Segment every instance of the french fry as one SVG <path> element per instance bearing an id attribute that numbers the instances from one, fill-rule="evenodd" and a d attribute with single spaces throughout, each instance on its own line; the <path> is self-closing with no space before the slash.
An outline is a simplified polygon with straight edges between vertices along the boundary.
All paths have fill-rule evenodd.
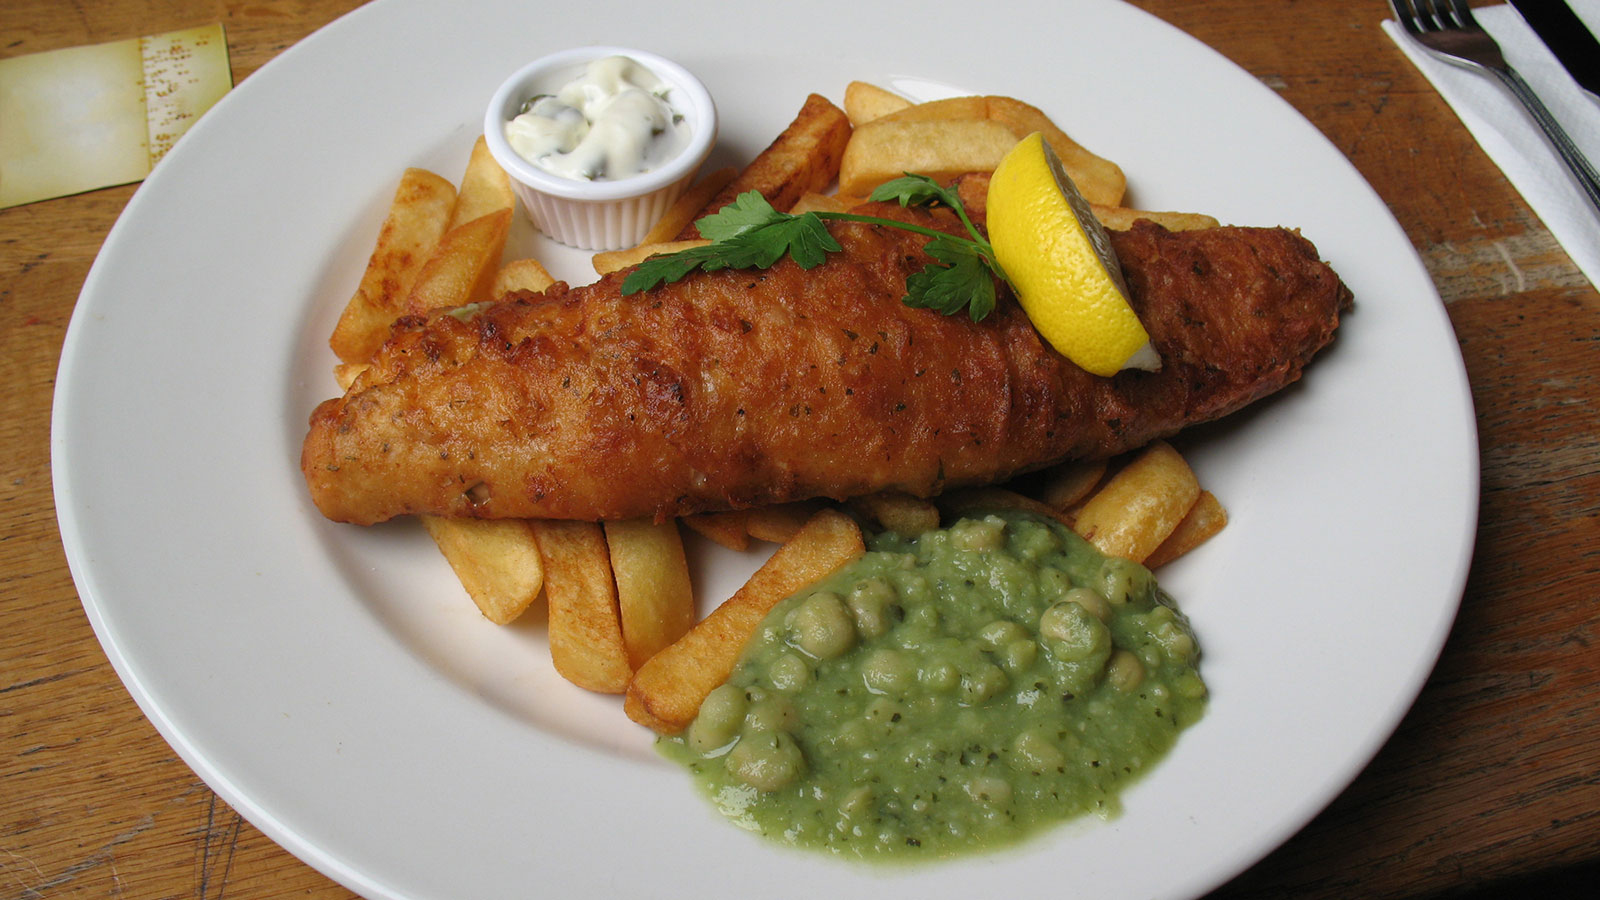
<path id="1" fill-rule="evenodd" d="M 873 120 L 902 110 L 912 105 L 912 101 L 900 95 L 876 85 L 859 81 L 853 81 L 846 85 L 843 100 L 843 107 L 853 126 L 858 126 Z"/>
<path id="2" fill-rule="evenodd" d="M 880 119 L 904 122 L 931 121 L 981 120 L 989 118 L 987 98 L 980 96 L 970 95 L 911 104 L 899 110 L 881 115 Z"/>
<path id="3" fill-rule="evenodd" d="M 1067 511 L 1086 498 L 1105 476 L 1108 464 L 1103 460 L 1063 463 L 1045 472 L 1042 486 L 1039 492 L 1040 500 L 1059 511 Z"/>
<path id="4" fill-rule="evenodd" d="M 520 258 L 506 263 L 499 268 L 492 283 L 489 299 L 498 299 L 516 291 L 542 292 L 548 289 L 556 281 L 540 262 L 531 258 Z"/>
<path id="5" fill-rule="evenodd" d="M 704 513 L 685 516 L 680 519 L 684 525 L 697 533 L 730 550 L 741 552 L 748 550 L 750 542 L 750 535 L 747 525 L 749 513 L 746 509 L 726 512 Z"/>
<path id="6" fill-rule="evenodd" d="M 932 502 L 902 492 L 885 490 L 851 499 L 851 506 L 869 520 L 877 522 L 883 529 L 903 535 L 916 535 L 938 528 L 940 521 L 939 508 Z"/>
<path id="7" fill-rule="evenodd" d="M 838 189 L 841 194 L 868 195 L 876 187 L 907 172 L 915 172 L 945 183 L 967 172 L 993 170 L 1019 140 L 1005 125 L 984 119 L 899 120 L 894 116 L 886 116 L 867 123 L 855 130 L 841 160 Z"/>
<path id="8" fill-rule="evenodd" d="M 809 211 L 844 212 L 851 208 L 847 198 L 816 192 L 808 192 L 799 199 L 788 211 L 792 214 L 799 215 Z"/>
<path id="9" fill-rule="evenodd" d="M 1194 230 L 1216 227 L 1220 224 L 1215 217 L 1203 214 L 1168 211 L 1153 211 L 1094 203 L 1090 203 L 1091 210 L 1104 227 L 1115 230 L 1128 230 L 1138 219 L 1148 219 L 1173 231 Z M 963 175 L 957 182 L 958 193 L 969 214 L 980 219 L 986 215 L 987 190 L 990 180 L 990 172 L 976 172 Z"/>
<path id="10" fill-rule="evenodd" d="M 334 366 L 335 379 L 342 391 L 347 391 L 357 378 L 371 366 L 367 363 L 341 363 Z"/>
<path id="11" fill-rule="evenodd" d="M 626 689 L 632 670 L 622 632 L 617 597 L 602 526 L 588 522 L 548 520 L 530 520 L 545 572 L 545 590 L 549 614 L 548 635 L 553 665 L 562 676 L 575 685 L 601 693 L 621 693 Z"/>
<path id="12" fill-rule="evenodd" d="M 824 505 L 819 501 L 798 501 L 751 509 L 747 516 L 746 527 L 751 537 L 774 543 L 782 543 L 791 539 Z"/>
<path id="13" fill-rule="evenodd" d="M 344 362 L 334 370 L 341 389 L 347 390 L 368 367 L 367 361 L 389 335 L 391 323 L 403 313 L 466 303 L 449 294 L 449 285 L 468 284 L 476 292 L 485 272 L 494 275 L 509 226 L 512 206 L 509 182 L 480 139 L 471 156 L 461 192 L 441 177 L 421 169 L 409 169 L 402 178 L 360 286 L 341 317 L 329 343 Z M 512 621 L 528 607 L 541 591 L 544 568 L 529 525 L 519 520 L 484 521 L 423 516 L 424 525 L 483 615 L 499 625 Z M 535 272 L 525 264 L 514 271 L 524 282 Z M 452 227 L 452 217 L 470 219 L 464 227 Z"/>
<path id="14" fill-rule="evenodd" d="M 694 596 L 688 567 L 677 523 L 671 520 L 659 524 L 647 519 L 604 522 L 604 530 L 616 587 L 622 634 L 632 669 L 636 669 L 651 657 L 687 632 L 695 620 Z"/>
<path id="15" fill-rule="evenodd" d="M 818 512 L 791 540 L 781 546 L 751 577 L 744 586 L 676 642 L 655 655 L 641 666 L 627 686 L 624 709 L 630 719 L 662 733 L 678 733 L 692 721 L 707 694 L 728 678 L 744 646 L 767 613 L 784 598 L 829 575 L 864 552 L 864 542 L 858 526 L 847 516 L 829 508 Z"/>
<path id="16" fill-rule="evenodd" d="M 1091 208 L 1096 218 L 1108 229 L 1128 230 L 1136 220 L 1147 219 L 1172 231 L 1195 230 L 1218 227 L 1220 223 L 1216 218 L 1205 214 L 1164 211 L 1152 211 L 1110 206 L 1091 203 Z"/>
<path id="17" fill-rule="evenodd" d="M 491 213 L 513 209 L 515 201 L 509 177 L 489 152 L 485 138 L 480 135 L 474 145 L 453 206 L 448 230 L 452 230 Z"/>
<path id="18" fill-rule="evenodd" d="M 947 519 L 954 519 L 965 515 L 1002 509 L 1019 510 L 1068 524 L 1058 511 L 1040 501 L 1005 488 L 988 487 L 962 489 L 944 494 L 937 498 L 936 503 Z"/>
<path id="19" fill-rule="evenodd" d="M 1194 505 L 1168 537 L 1145 559 L 1144 564 L 1153 569 L 1173 561 L 1213 537 L 1226 526 L 1228 519 L 1227 513 L 1215 496 L 1208 491 L 1202 490 Z"/>
<path id="20" fill-rule="evenodd" d="M 1126 176 L 1115 163 L 1089 151 L 1073 139 L 1037 108 L 1013 98 L 1001 96 L 969 96 L 920 103 L 880 117 L 874 123 L 986 120 L 1006 128 L 1017 141 L 1036 131 L 1040 132 L 1060 158 L 1064 168 L 1082 195 L 1089 201 L 1114 206 L 1120 203 L 1126 191 Z"/>
<path id="21" fill-rule="evenodd" d="M 741 172 L 691 218 L 695 220 L 720 209 L 748 190 L 757 190 L 777 210 L 788 210 L 804 193 L 825 190 L 836 178 L 843 153 L 851 135 L 851 125 L 845 113 L 824 97 L 812 93 L 789 126 Z M 675 236 L 679 240 L 701 238 L 697 225 L 692 221 Z"/>
<path id="22" fill-rule="evenodd" d="M 527 520 L 451 518 L 427 515 L 420 518 L 467 592 L 484 616 L 496 624 L 508 624 L 522 614 L 537 597 L 543 584 L 543 564 L 533 531 Z"/>
<path id="23" fill-rule="evenodd" d="M 498 270 L 511 220 L 511 210 L 499 210 L 469 222 L 446 233 L 418 276 L 406 300 L 407 310 L 413 314 L 457 307 L 488 298 Z"/>
<path id="24" fill-rule="evenodd" d="M 715 171 L 701 179 L 678 197 L 662 217 L 648 230 L 640 244 L 658 244 L 674 240 L 737 175 L 738 169 L 730 166 Z"/>
<path id="25" fill-rule="evenodd" d="M 1041 132 L 1060 159 L 1065 170 L 1086 201 L 1114 206 L 1120 203 L 1126 191 L 1126 178 L 1119 165 L 1089 151 L 1065 133 L 1039 109 L 1014 98 L 999 96 L 985 97 L 988 119 L 1008 125 L 1019 140 L 1036 131 Z"/>
<path id="26" fill-rule="evenodd" d="M 636 265 L 651 256 L 676 252 L 688 248 L 707 245 L 709 241 L 702 239 L 694 239 L 640 244 L 631 248 L 596 253 L 592 258 L 592 264 L 597 274 L 604 275 Z"/>
<path id="27" fill-rule="evenodd" d="M 338 357 L 346 363 L 362 363 L 370 359 L 389 334 L 390 324 L 406 311 L 405 303 L 415 281 L 446 230 L 457 191 L 446 179 L 425 170 L 413 168 L 403 174 L 358 287 L 344 309 L 328 343 Z"/>
<path id="28" fill-rule="evenodd" d="M 1142 562 L 1170 535 L 1198 499 L 1200 490 L 1193 472 L 1180 454 L 1164 441 L 1157 441 L 1147 447 L 1108 480 L 1080 509 L 1073 524 L 1074 530 L 1105 554 Z"/>

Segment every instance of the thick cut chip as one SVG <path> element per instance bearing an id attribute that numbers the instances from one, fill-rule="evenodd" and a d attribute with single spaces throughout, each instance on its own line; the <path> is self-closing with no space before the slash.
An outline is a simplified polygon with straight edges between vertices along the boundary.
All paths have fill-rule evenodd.
<path id="1" fill-rule="evenodd" d="M 634 247 L 596 253 L 592 258 L 592 264 L 597 274 L 604 275 L 633 266 L 652 256 L 673 253 L 682 250 L 709 244 L 708 240 L 694 239 L 640 244 Z"/>
<path id="2" fill-rule="evenodd" d="M 1111 477 L 1079 510 L 1073 525 L 1075 531 L 1103 553 L 1142 563 L 1173 531 L 1199 498 L 1200 490 L 1195 475 L 1181 455 L 1164 441 L 1157 441 L 1146 448 L 1131 462 Z"/>
<path id="3" fill-rule="evenodd" d="M 690 225 L 716 196 L 734 179 L 738 172 L 737 168 L 729 166 L 719 169 L 704 177 L 677 198 L 662 217 L 646 233 L 640 244 L 657 244 L 672 241 Z"/>
<path id="4" fill-rule="evenodd" d="M 449 225 L 451 230 L 487 215 L 503 210 L 512 211 L 515 201 L 509 177 L 489 151 L 484 137 L 479 136 L 475 143 L 454 204 Z"/>
<path id="5" fill-rule="evenodd" d="M 907 172 L 918 173 L 944 183 L 966 173 L 992 171 L 1017 142 L 1017 137 L 1003 124 L 983 119 L 939 119 L 902 121 L 891 115 L 862 125 L 855 130 L 842 158 L 839 176 L 839 193 L 849 195 L 868 195 L 878 186 Z"/>
<path id="6" fill-rule="evenodd" d="M 1042 501 L 1059 511 L 1068 511 L 1088 497 L 1090 493 L 1103 479 L 1107 470 L 1107 463 L 1102 459 L 1061 464 L 1045 472 L 1039 494 Z"/>
<path id="7" fill-rule="evenodd" d="M 759 540 L 775 543 L 782 543 L 791 539 L 823 506 L 823 502 L 812 500 L 780 504 L 749 510 L 746 526 L 750 536 Z"/>
<path id="8" fill-rule="evenodd" d="M 907 105 L 904 109 L 885 114 L 879 118 L 902 122 L 923 121 L 979 120 L 989 118 L 987 98 L 980 96 L 961 96 Z"/>
<path id="9" fill-rule="evenodd" d="M 347 304 L 330 339 L 330 347 L 344 363 L 366 363 L 387 338 L 393 321 L 406 312 L 406 300 L 417 278 L 446 230 L 457 191 L 446 179 L 426 170 L 411 168 L 403 174 L 357 290 Z"/>
<path id="10" fill-rule="evenodd" d="M 729 677 L 745 645 L 764 617 L 778 602 L 829 575 L 862 554 L 865 548 L 860 529 L 850 517 L 829 508 L 818 512 L 790 541 L 781 546 L 742 588 L 676 642 L 655 655 L 637 671 L 627 689 L 624 710 L 632 720 L 662 733 L 677 734 L 693 720 L 706 696 Z"/>
<path id="11" fill-rule="evenodd" d="M 531 258 L 521 258 L 504 263 L 497 272 L 491 288 L 490 299 L 498 299 L 516 291 L 543 292 L 553 285 L 555 280 L 540 262 Z"/>
<path id="12" fill-rule="evenodd" d="M 1140 219 L 1147 219 L 1172 231 L 1186 231 L 1218 227 L 1220 223 L 1214 216 L 1197 213 L 1143 210 L 1091 202 L 1090 207 L 1098 221 L 1108 230 L 1127 231 Z M 964 174 L 957 182 L 959 196 L 969 213 L 976 217 L 987 216 L 987 192 L 992 173 L 980 172 Z"/>
<path id="13" fill-rule="evenodd" d="M 999 96 L 984 97 L 988 118 L 1007 125 L 1019 139 L 1038 130 L 1061 160 L 1064 168 L 1082 195 L 1092 203 L 1115 205 L 1120 203 L 1126 191 L 1126 177 L 1117 164 L 1086 149 L 1067 134 L 1039 109 L 1014 98 Z"/>
<path id="14" fill-rule="evenodd" d="M 605 522 L 604 529 L 616 586 L 622 631 L 631 666 L 636 669 L 652 656 L 681 637 L 693 625 L 695 617 L 694 595 L 687 562 L 676 520 L 657 523 L 647 519 Z"/>
<path id="15" fill-rule="evenodd" d="M 937 528 L 940 522 L 940 512 L 933 502 L 898 491 L 879 491 L 852 499 L 850 505 L 867 519 L 878 523 L 881 529 L 912 537 Z"/>
<path id="16" fill-rule="evenodd" d="M 370 363 L 341 363 L 334 366 L 334 373 L 336 381 L 342 391 L 348 391 L 357 378 L 370 367 Z"/>
<path id="17" fill-rule="evenodd" d="M 746 551 L 749 547 L 751 537 L 747 526 L 749 513 L 745 509 L 726 512 L 702 513 L 682 517 L 682 523 L 695 532 L 728 549 L 738 552 Z"/>
<path id="18" fill-rule="evenodd" d="M 1021 511 L 1069 524 L 1060 512 L 1038 500 L 1005 488 L 991 487 L 981 487 L 956 490 L 939 496 L 936 501 L 945 518 L 952 521 L 963 516 L 976 515 L 1003 509 Z"/>
<path id="19" fill-rule="evenodd" d="M 844 109 L 853 126 L 857 126 L 889 114 L 895 113 L 912 105 L 911 101 L 900 95 L 876 85 L 859 81 L 852 81 L 846 87 L 843 100 Z"/>
<path id="20" fill-rule="evenodd" d="M 1151 569 L 1164 565 L 1185 554 L 1211 538 L 1226 526 L 1228 519 L 1226 510 L 1211 492 L 1202 490 L 1194 505 L 1173 531 L 1145 560 L 1144 564 Z"/>
<path id="21" fill-rule="evenodd" d="M 418 276 L 406 301 L 407 311 L 414 314 L 457 307 L 489 299 L 495 277 L 498 272 L 511 220 L 511 210 L 501 209 L 446 232 Z"/>
<path id="22" fill-rule="evenodd" d="M 879 117 L 872 124 L 977 120 L 985 120 L 1005 128 L 1017 141 L 1034 132 L 1040 132 L 1056 153 L 1080 193 L 1090 202 L 1113 206 L 1119 205 L 1126 191 L 1126 177 L 1114 162 L 1090 152 L 1060 128 L 1039 109 L 1016 99 L 1002 96 L 968 96 L 920 103 Z M 967 171 L 989 171 L 984 168 L 974 168 Z"/>
<path id="23" fill-rule="evenodd" d="M 1167 211 L 1155 211 L 1091 204 L 1091 210 L 1105 228 L 1123 231 L 1129 230 L 1137 220 L 1147 219 L 1172 231 L 1194 230 L 1218 227 L 1220 223 L 1215 217 L 1204 214 Z"/>
<path id="24" fill-rule="evenodd" d="M 847 212 L 853 204 L 849 203 L 848 199 L 840 196 L 825 194 L 818 192 L 809 192 L 804 195 L 787 211 L 792 214 L 799 215 L 812 211 L 833 212 Z"/>
<path id="25" fill-rule="evenodd" d="M 719 210 L 747 191 L 756 190 L 777 210 L 788 210 L 806 193 L 824 191 L 838 176 L 841 160 L 851 136 L 851 126 L 845 113 L 824 97 L 812 93 L 789 126 L 741 172 L 719 192 L 694 216 L 695 220 Z M 675 236 L 682 240 L 701 238 L 697 225 L 692 221 Z"/>
<path id="26" fill-rule="evenodd" d="M 533 531 L 527 520 L 511 519 L 492 520 L 422 516 L 422 521 L 471 598 L 485 617 L 497 624 L 508 624 L 522 614 L 539 595 L 543 582 L 543 564 Z"/>
<path id="27" fill-rule="evenodd" d="M 609 554 L 600 524 L 576 521 L 535 520 L 531 523 L 545 570 L 545 591 L 548 607 L 548 635 L 552 661 L 557 671 L 572 684 L 600 693 L 620 693 L 626 690 L 632 671 L 623 637 Z"/>

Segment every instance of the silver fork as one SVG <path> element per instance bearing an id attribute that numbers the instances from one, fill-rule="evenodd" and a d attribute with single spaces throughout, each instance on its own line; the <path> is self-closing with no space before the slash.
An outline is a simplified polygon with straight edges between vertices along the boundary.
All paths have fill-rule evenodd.
<path id="1" fill-rule="evenodd" d="M 1494 76 L 1520 101 L 1547 136 L 1595 208 L 1600 212 L 1600 175 L 1518 73 L 1507 63 L 1497 43 L 1475 21 L 1466 0 L 1389 0 L 1399 22 L 1409 35 L 1428 50 L 1452 63 L 1486 72 Z"/>

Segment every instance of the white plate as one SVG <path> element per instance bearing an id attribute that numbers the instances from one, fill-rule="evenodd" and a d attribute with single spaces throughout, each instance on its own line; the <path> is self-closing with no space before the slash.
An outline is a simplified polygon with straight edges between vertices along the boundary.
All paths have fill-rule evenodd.
<path id="1" fill-rule="evenodd" d="M 1399 722 L 1436 658 L 1463 589 L 1477 507 L 1477 456 L 1470 398 L 1454 337 L 1430 281 L 1385 206 L 1334 148 L 1269 90 L 1200 44 L 1137 10 L 1110 2 L 1034 3 L 1012 29 L 998 16 L 938 17 L 923 4 L 821 0 L 776 20 L 756 4 L 533 3 L 493 0 L 457 5 L 385 0 L 338 21 L 272 61 L 208 114 L 134 196 L 88 277 L 62 354 L 52 440 L 57 507 L 68 557 L 85 607 L 116 670 L 159 731 L 214 789 L 277 842 L 351 888 L 374 897 L 489 898 L 627 891 L 644 896 L 803 892 L 809 896 L 981 897 L 994 885 L 1059 887 L 1067 878 L 1082 896 L 1195 896 L 1236 874 L 1294 832 L 1351 780 Z M 362 529 L 326 523 L 310 505 L 296 464 L 306 416 L 333 389 L 325 338 L 357 278 L 401 168 L 417 164 L 458 178 L 484 103 L 498 81 L 523 61 L 563 46 L 604 42 L 654 49 L 696 70 L 716 95 L 726 128 L 715 165 L 750 157 L 778 132 L 812 89 L 837 99 L 853 77 L 930 93 L 949 85 L 1028 98 L 1129 172 L 1136 204 L 1207 211 L 1233 223 L 1299 225 L 1353 287 L 1359 305 L 1304 383 L 1192 441 L 1193 463 L 1234 515 L 1226 533 L 1164 576 L 1199 631 L 1213 704 L 1166 762 L 1128 794 L 1122 818 L 1069 825 L 1015 852 L 922 868 L 883 870 L 777 849 L 722 822 L 610 699 L 571 689 L 550 671 L 539 621 L 501 629 L 482 621 L 414 524 Z M 586 259 L 519 234 L 560 276 L 587 281 Z M 700 573 L 707 597 L 721 596 L 745 563 L 712 555 Z"/>

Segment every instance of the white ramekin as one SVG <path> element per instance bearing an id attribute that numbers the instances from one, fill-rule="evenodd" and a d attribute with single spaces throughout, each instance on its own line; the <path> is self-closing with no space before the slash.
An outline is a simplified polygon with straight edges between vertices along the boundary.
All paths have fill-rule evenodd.
<path id="1" fill-rule="evenodd" d="M 537 59 L 515 72 L 495 91 L 485 115 L 484 132 L 488 149 L 508 174 L 522 206 L 538 229 L 561 243 L 584 250 L 606 250 L 634 246 L 686 188 L 714 146 L 718 117 L 712 97 L 700 80 L 678 64 L 650 52 L 613 46 L 590 46 L 566 50 Z M 538 86 L 578 76 L 591 60 L 612 55 L 627 56 L 639 62 L 672 87 L 667 100 L 684 116 L 691 133 L 688 145 L 673 160 L 652 171 L 618 180 L 582 181 L 557 177 L 521 157 L 509 146 L 504 128 Z"/>

